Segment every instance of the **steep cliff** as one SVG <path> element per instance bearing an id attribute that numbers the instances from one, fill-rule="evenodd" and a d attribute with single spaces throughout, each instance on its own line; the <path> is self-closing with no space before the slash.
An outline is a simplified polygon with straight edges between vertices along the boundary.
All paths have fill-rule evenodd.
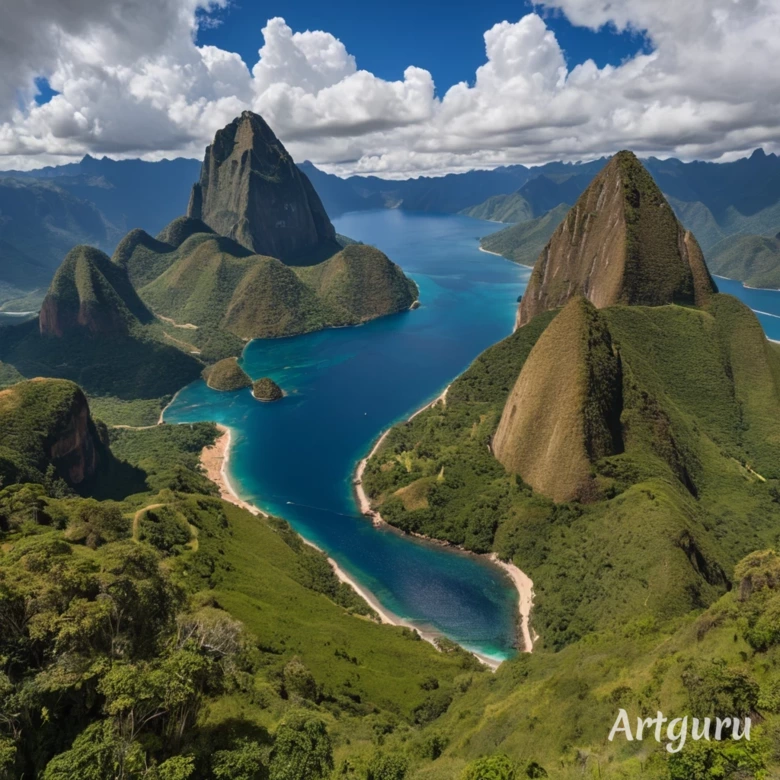
<path id="1" fill-rule="evenodd" d="M 108 452 L 91 417 L 86 397 L 76 384 L 63 380 L 37 378 L 19 383 L 0 392 L 0 471 L 10 472 L 34 480 L 45 474 L 50 463 L 54 467 L 56 474 L 72 486 L 80 485 L 97 474 L 100 464 L 106 460 Z"/>
<path id="2" fill-rule="evenodd" d="M 262 118 L 246 110 L 241 116 L 219 131 L 206 151 L 199 182 L 194 185 L 188 209 L 188 216 L 202 221 L 219 234 L 232 238 L 252 252 L 277 258 L 286 262 L 306 264 L 324 259 L 323 251 L 338 252 L 334 229 L 317 194 L 306 176 L 294 163 L 292 158 Z"/>
<path id="3" fill-rule="evenodd" d="M 704 262 L 702 252 L 692 234 L 684 229 L 650 175 L 632 152 L 619 152 L 595 178 L 557 229 L 539 257 L 518 311 L 518 325 L 522 326 L 539 313 L 562 306 L 573 297 L 583 295 L 599 308 L 619 303 L 652 306 L 674 303 L 703 306 L 716 289 Z"/>

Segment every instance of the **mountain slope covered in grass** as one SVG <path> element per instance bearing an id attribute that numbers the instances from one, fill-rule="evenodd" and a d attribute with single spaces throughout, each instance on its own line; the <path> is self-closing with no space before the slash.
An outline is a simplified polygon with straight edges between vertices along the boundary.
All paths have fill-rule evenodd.
<path id="1" fill-rule="evenodd" d="M 5 479 L 0 489 L 0 579 L 4 585 L 0 621 L 0 773 L 15 777 L 75 778 L 242 778 L 284 777 L 290 762 L 305 762 L 307 780 L 327 779 L 335 767 L 352 767 L 363 775 L 389 734 L 422 745 L 421 730 L 444 711 L 464 683 L 487 673 L 469 654 L 453 649 L 441 653 L 406 629 L 380 625 L 365 602 L 338 580 L 323 554 L 306 545 L 282 520 L 255 516 L 215 497 L 216 488 L 197 469 L 199 454 L 216 439 L 213 424 L 111 431 L 111 456 L 133 479 L 109 471 L 96 490 L 105 490 L 114 479 L 114 500 L 76 496 L 59 480 L 38 483 Z M 41 426 L 57 430 L 64 392 L 81 392 L 69 383 L 47 380 L 12 389 L 15 398 L 35 390 L 37 403 L 8 403 L 9 391 L 0 396 L 0 426 L 13 425 L 15 441 L 36 440 Z M 296 742 L 301 730 L 308 732 L 313 742 Z"/>
<path id="2" fill-rule="evenodd" d="M 487 350 L 450 386 L 446 399 L 392 429 L 368 462 L 362 482 L 376 512 L 397 528 L 510 560 L 530 576 L 534 584 L 533 629 L 538 636 L 532 655 L 506 664 L 488 686 L 478 682 L 444 717 L 441 729 L 451 737 L 440 765 L 418 775 L 432 780 L 452 776 L 469 760 L 464 779 L 489 771 L 564 778 L 587 776 L 705 780 L 711 777 L 765 777 L 765 769 L 777 766 L 777 705 L 773 697 L 780 680 L 773 663 L 778 643 L 769 625 L 780 519 L 780 349 L 768 342 L 755 315 L 735 298 L 713 293 L 681 304 L 647 305 L 603 297 L 603 265 L 614 265 L 613 243 L 603 240 L 594 245 L 588 297 L 570 296 L 563 308 L 544 308 L 503 341 Z M 620 706 L 636 716 L 724 715 L 754 718 L 757 743 L 691 743 L 677 756 L 655 742 L 606 741 Z M 663 291 L 665 277 L 647 273 L 658 266 L 658 250 L 674 239 L 683 265 L 682 234 L 672 213 L 654 213 L 646 224 L 639 211 L 665 209 L 630 158 L 631 176 L 610 186 L 628 201 L 626 241 L 632 274 Z M 565 221 L 573 257 L 600 218 L 597 208 L 579 208 Z M 546 300 L 561 280 L 551 273 L 539 276 L 535 300 Z M 608 211 L 608 197 L 596 199 Z M 761 592 L 753 601 L 753 580 Z"/>

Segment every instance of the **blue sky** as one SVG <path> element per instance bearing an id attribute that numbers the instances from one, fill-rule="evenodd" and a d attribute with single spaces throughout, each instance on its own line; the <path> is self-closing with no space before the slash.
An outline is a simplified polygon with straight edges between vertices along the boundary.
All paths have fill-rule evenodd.
<path id="1" fill-rule="evenodd" d="M 439 96 L 459 81 L 473 81 L 476 69 L 485 62 L 484 32 L 503 20 L 514 22 L 534 9 L 531 3 L 491 0 L 487 2 L 456 2 L 400 0 L 391 3 L 344 0 L 334 3 L 310 0 L 256 2 L 236 0 L 227 10 L 216 15 L 221 25 L 201 30 L 197 43 L 214 45 L 239 54 L 250 67 L 257 61 L 257 52 L 262 40 L 259 33 L 269 18 L 280 15 L 296 31 L 325 30 L 339 38 L 356 58 L 359 67 L 387 80 L 401 79 L 406 66 L 414 65 L 432 72 Z M 571 25 L 561 13 L 542 13 L 563 49 L 570 68 L 590 58 L 600 67 L 609 64 L 616 65 L 638 52 L 651 50 L 648 39 L 640 33 L 618 33 L 612 25 L 597 31 Z"/>
<path id="2" fill-rule="evenodd" d="M 780 2 L 776 0 L 541 0 L 538 6 L 518 0 L 491 0 L 487 2 L 315 0 L 40 0 L 5 4 L 2 14 L 0 57 L 0 168 L 31 168 L 78 159 L 82 154 L 145 158 L 200 157 L 216 131 L 245 109 L 260 113 L 296 159 L 308 159 L 327 170 L 345 175 L 357 173 L 401 178 L 518 163 L 594 159 L 627 147 L 645 156 L 719 160 L 737 159 L 762 145 L 768 151 L 780 151 L 780 80 L 771 77 L 780 59 Z"/>

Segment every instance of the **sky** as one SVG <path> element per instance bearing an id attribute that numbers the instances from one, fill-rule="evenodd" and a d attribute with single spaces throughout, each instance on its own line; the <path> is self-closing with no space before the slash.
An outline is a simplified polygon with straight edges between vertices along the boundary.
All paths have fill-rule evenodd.
<path id="1" fill-rule="evenodd" d="M 761 147 L 780 152 L 780 79 L 775 75 L 780 53 L 780 0 L 547 0 L 535 4 L 497 0 L 473 3 L 398 0 L 394 3 L 215 0 L 0 0 L 0 169 L 26 169 L 77 160 L 84 155 L 145 158 L 200 157 L 215 132 L 246 108 L 261 113 L 295 157 L 342 175 L 357 173 L 397 178 L 559 159 L 592 159 L 627 147 L 645 155 L 729 161 Z"/>

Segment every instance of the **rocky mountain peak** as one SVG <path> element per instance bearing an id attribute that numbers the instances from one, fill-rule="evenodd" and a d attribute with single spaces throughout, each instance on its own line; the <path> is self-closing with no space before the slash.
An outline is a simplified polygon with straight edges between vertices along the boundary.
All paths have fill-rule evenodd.
<path id="1" fill-rule="evenodd" d="M 615 304 L 660 305 L 671 303 L 703 305 L 716 288 L 707 270 L 701 250 L 694 236 L 682 226 L 652 177 L 632 152 L 624 151 L 614 156 L 580 197 L 556 231 L 538 259 L 518 313 L 518 324 L 522 326 L 539 313 L 563 306 L 575 296 L 584 296 L 599 308 Z"/>
<path id="2" fill-rule="evenodd" d="M 338 251 L 334 229 L 317 194 L 305 174 L 298 169 L 290 155 L 262 117 L 247 110 L 217 133 L 206 151 L 199 182 L 194 185 L 188 210 L 188 216 L 202 221 L 217 233 L 230 237 L 254 253 L 274 257 L 291 264 L 306 264 L 323 260 L 323 250 Z"/>

